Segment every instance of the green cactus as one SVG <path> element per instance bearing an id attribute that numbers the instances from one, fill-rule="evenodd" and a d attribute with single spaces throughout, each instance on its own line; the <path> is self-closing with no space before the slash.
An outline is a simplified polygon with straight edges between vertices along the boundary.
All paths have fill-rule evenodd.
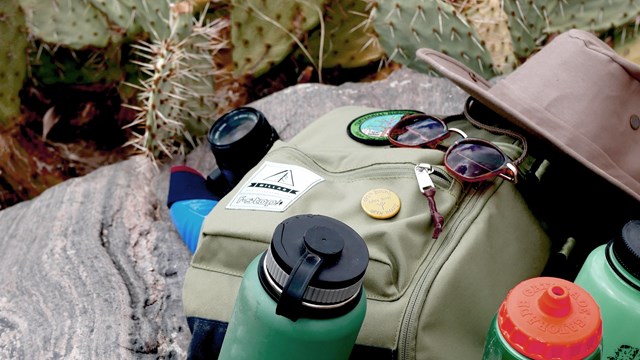
<path id="1" fill-rule="evenodd" d="M 491 57 L 494 70 L 497 74 L 503 74 L 511 72 L 518 64 L 518 60 L 514 53 L 514 46 L 511 37 L 507 14 L 502 9 L 503 0 L 487 0 L 479 3 L 471 2 L 459 10 L 467 19 L 469 24 L 474 28 L 480 40 L 484 47 L 489 53 Z"/>
<path id="2" fill-rule="evenodd" d="M 617 44 L 614 48 L 616 52 L 626 59 L 636 64 L 640 65 L 640 37 L 636 37 L 632 39 L 627 39 L 624 44 Z"/>
<path id="3" fill-rule="evenodd" d="M 619 29 L 627 27 L 640 15 L 640 0 L 611 0 L 606 2 L 583 0 L 568 1 L 560 0 L 512 0 L 504 2 L 504 11 L 509 17 L 509 25 L 516 55 L 521 58 L 525 58 L 532 54 L 535 50 L 543 45 L 548 36 L 575 28 L 600 34 L 611 29 Z"/>
<path id="4" fill-rule="evenodd" d="M 36 85 L 52 85 L 56 84 L 77 85 L 88 85 L 97 83 L 108 84 L 116 84 L 124 78 L 124 68 L 121 64 L 121 47 L 109 46 L 103 49 L 75 50 L 64 48 L 59 48 L 54 52 L 47 44 L 41 44 L 39 51 L 33 51 L 30 62 L 32 79 Z"/>
<path id="5" fill-rule="evenodd" d="M 248 75 L 258 77 L 269 69 L 283 60 L 293 49 L 294 44 L 306 33 L 318 25 L 320 21 L 324 0 L 288 0 L 284 1 L 244 0 L 233 0 L 231 14 L 231 40 L 233 48 L 233 59 L 236 76 Z"/>
<path id="6" fill-rule="evenodd" d="M 121 43 L 125 37 L 132 39 L 143 31 L 149 34 L 152 39 L 159 39 L 166 38 L 169 34 L 168 18 L 170 4 L 169 0 L 51 0 L 46 1 L 36 0 L 19 0 L 22 7 L 25 12 L 30 30 L 34 37 L 47 43 L 60 45 L 73 49 L 81 49 L 89 47 L 102 48 L 111 43 Z"/>
<path id="7" fill-rule="evenodd" d="M 507 16 L 515 56 L 520 59 L 525 59 L 542 46 L 548 35 L 549 20 L 548 19 L 549 13 L 553 12 L 559 0 L 547 1 L 549 0 L 511 0 L 504 2 L 504 12 Z"/>
<path id="8" fill-rule="evenodd" d="M 27 56 L 26 52 L 27 38 L 24 16 L 16 1 L 12 0 L 5 0 L 0 2 L 0 113 L 0 129 L 7 128 L 20 114 L 20 105 L 19 92 L 22 87 L 26 72 L 27 66 Z"/>
<path id="9" fill-rule="evenodd" d="M 440 51 L 460 60 L 472 69 L 486 77 L 495 76 L 490 53 L 485 49 L 475 30 L 468 23 L 466 19 L 449 4 L 441 0 L 429 0 L 425 1 L 415 0 L 407 1 L 388 0 L 378 2 L 374 17 L 374 27 L 380 38 L 381 43 L 390 60 L 395 61 L 422 72 L 428 72 L 427 64 L 416 59 L 415 53 L 417 49 L 425 47 Z"/>
<path id="10" fill-rule="evenodd" d="M 87 0 L 92 5 L 104 13 L 111 23 L 115 24 L 121 29 L 125 29 L 128 37 L 132 38 L 138 35 L 142 31 L 148 33 L 152 38 L 161 39 L 169 36 L 168 18 L 170 2 L 166 0 Z"/>
<path id="11" fill-rule="evenodd" d="M 361 0 L 333 0 L 325 6 L 324 17 L 324 35 L 322 68 L 330 68 L 340 66 L 346 68 L 351 68 L 364 66 L 380 59 L 384 56 L 384 52 L 373 29 L 368 12 L 369 5 Z M 308 49 L 313 59 L 318 59 L 321 46 L 322 29 L 317 28 L 309 35 Z"/>
<path id="12" fill-rule="evenodd" d="M 204 24 L 203 17 L 191 28 L 192 16 L 190 12 L 181 12 L 178 8 L 172 15 L 170 36 L 164 40 L 143 43 L 135 45 L 141 58 L 149 62 L 137 62 L 148 76 L 139 87 L 139 100 L 140 106 L 134 107 L 138 114 L 136 121 L 129 126 L 143 126 L 143 134 L 137 134 L 135 139 L 129 143 L 144 153 L 155 162 L 159 158 L 185 152 L 185 145 L 195 146 L 194 137 L 203 135 L 213 121 L 217 106 L 222 105 L 214 90 L 215 65 L 213 61 L 214 54 L 227 45 L 220 37 L 223 28 L 228 27 L 228 23 L 223 19 Z M 187 34 L 185 24 L 193 30 Z"/>
<path id="13" fill-rule="evenodd" d="M 597 33 L 628 24 L 634 21 L 640 14 L 640 0 L 610 0 L 605 2 L 601 1 L 578 0 L 570 1 L 554 0 L 556 4 L 552 11 L 547 11 L 549 15 L 549 33 L 562 32 L 574 28 L 576 28 Z"/>
<path id="14" fill-rule="evenodd" d="M 36 0 L 19 0 L 25 13 L 30 32 L 37 38 L 49 43 L 63 45 L 72 49 L 82 49 L 90 46 L 97 47 L 104 47 L 111 42 L 119 42 L 123 35 L 111 30 L 108 20 L 99 10 L 82 0 L 50 0 L 46 1 Z"/>

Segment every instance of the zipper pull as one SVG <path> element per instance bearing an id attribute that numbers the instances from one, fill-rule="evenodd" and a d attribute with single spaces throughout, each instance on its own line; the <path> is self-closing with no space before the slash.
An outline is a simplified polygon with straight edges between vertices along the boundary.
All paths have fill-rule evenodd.
<path id="1" fill-rule="evenodd" d="M 432 236 L 433 239 L 437 239 L 442 231 L 444 221 L 444 217 L 437 210 L 435 198 L 436 188 L 430 176 L 434 171 L 431 165 L 422 163 L 415 166 L 415 172 L 420 192 L 427 198 L 429 205 L 432 221 L 434 225 L 434 230 Z"/>

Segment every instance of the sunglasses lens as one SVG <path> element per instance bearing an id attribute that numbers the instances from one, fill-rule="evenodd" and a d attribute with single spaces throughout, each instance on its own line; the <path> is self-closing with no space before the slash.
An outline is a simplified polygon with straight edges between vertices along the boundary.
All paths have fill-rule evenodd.
<path id="1" fill-rule="evenodd" d="M 407 146 L 421 146 L 433 141 L 441 137 L 447 133 L 446 126 L 440 121 L 431 117 L 418 117 L 405 120 L 401 120 L 390 132 L 388 136 L 397 143 Z"/>
<path id="2" fill-rule="evenodd" d="M 447 151 L 447 155 L 445 161 L 450 170 L 456 173 L 467 180 L 482 179 L 487 175 L 495 172 L 504 166 L 507 160 L 500 150 L 482 142 L 478 142 L 465 140 L 460 142 L 453 146 Z"/>

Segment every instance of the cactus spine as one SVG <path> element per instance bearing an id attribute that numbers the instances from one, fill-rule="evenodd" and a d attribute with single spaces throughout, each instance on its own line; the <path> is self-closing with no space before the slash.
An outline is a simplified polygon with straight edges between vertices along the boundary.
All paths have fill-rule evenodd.
<path id="1" fill-rule="evenodd" d="M 469 23 L 475 30 L 483 46 L 490 53 L 493 69 L 498 74 L 503 74 L 511 72 L 518 65 L 518 61 L 514 53 L 514 45 L 512 41 L 507 16 L 503 10 L 502 5 L 502 0 L 477 0 L 459 8 L 457 9 L 467 18 Z"/>
<path id="2" fill-rule="evenodd" d="M 416 70 L 424 72 L 428 71 L 426 64 L 415 59 L 415 53 L 417 49 L 425 47 L 446 53 L 460 60 L 479 73 L 487 77 L 495 75 L 490 54 L 484 47 L 478 35 L 465 18 L 450 4 L 441 0 L 413 0 L 409 1 L 384 0 L 377 2 L 373 11 L 376 11 L 374 23 L 382 45 L 391 60 L 396 61 Z"/>
<path id="3" fill-rule="evenodd" d="M 295 43 L 299 44 L 299 38 L 319 24 L 322 12 L 324 0 L 286 0 L 280 1 L 246 0 L 233 0 L 231 14 L 231 40 L 233 48 L 233 58 L 235 76 L 250 75 L 256 78 L 275 65 L 281 62 L 293 49 Z"/>
<path id="4" fill-rule="evenodd" d="M 186 1 L 174 5 L 171 14 L 170 26 L 171 32 L 167 39 L 141 43 L 135 46 L 140 56 L 149 62 L 137 62 L 148 76 L 139 88 L 139 106 L 134 107 L 138 112 L 137 120 L 129 126 L 142 126 L 144 134 L 135 134 L 135 138 L 129 143 L 143 152 L 155 163 L 158 158 L 184 152 L 184 140 L 195 146 L 193 136 L 202 135 L 207 127 L 211 124 L 216 108 L 220 102 L 214 90 L 213 78 L 216 73 L 213 55 L 227 44 L 220 37 L 221 29 L 228 25 L 221 19 L 205 24 L 203 16 L 196 24 L 192 24 L 192 16 L 190 6 Z"/>
<path id="5" fill-rule="evenodd" d="M 325 6 L 324 17 L 324 34 L 320 28 L 315 30 L 309 35 L 308 48 L 312 58 L 320 59 L 321 40 L 325 41 L 322 45 L 323 50 L 322 67 L 327 68 L 339 67 L 350 68 L 364 66 L 380 59 L 384 56 L 384 52 L 376 35 L 368 11 L 368 4 L 361 0 L 333 0 Z"/>

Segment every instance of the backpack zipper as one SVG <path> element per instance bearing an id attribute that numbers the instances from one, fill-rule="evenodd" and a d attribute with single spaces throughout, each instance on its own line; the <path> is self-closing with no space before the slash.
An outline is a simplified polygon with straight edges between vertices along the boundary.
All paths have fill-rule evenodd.
<path id="1" fill-rule="evenodd" d="M 301 164 L 319 171 L 326 178 L 357 179 L 365 176 L 396 177 L 400 177 L 415 178 L 415 163 L 409 161 L 405 162 L 392 162 L 376 163 L 357 168 L 340 171 L 331 171 L 326 169 L 313 159 L 295 147 L 283 146 L 282 147 L 272 150 L 270 154 L 283 151 L 294 158 Z M 431 179 L 435 186 L 439 189 L 449 189 L 451 185 L 455 180 L 445 170 L 441 169 L 436 166 L 432 166 Z M 265 157 L 266 161 L 271 159 Z M 273 161 L 283 161 L 281 160 L 270 160 Z M 345 177 L 348 173 L 349 177 Z"/>
<path id="2" fill-rule="evenodd" d="M 479 189 L 471 185 L 461 196 L 459 205 L 447 218 L 444 236 L 438 240 L 433 250 L 433 255 L 426 257 L 421 267 L 416 285 L 411 292 L 406 311 L 401 324 L 398 346 L 398 359 L 411 359 L 411 347 L 414 346 L 417 328 L 416 322 L 422 310 L 424 302 L 439 271 L 455 249 L 461 238 L 459 230 L 464 221 L 468 219 L 467 214 L 474 213 L 478 204 L 485 203 L 484 198 L 491 196 L 495 192 L 488 188 Z M 442 177 L 442 169 L 434 168 L 438 175 Z M 496 189 L 497 185 L 491 188 Z"/>

